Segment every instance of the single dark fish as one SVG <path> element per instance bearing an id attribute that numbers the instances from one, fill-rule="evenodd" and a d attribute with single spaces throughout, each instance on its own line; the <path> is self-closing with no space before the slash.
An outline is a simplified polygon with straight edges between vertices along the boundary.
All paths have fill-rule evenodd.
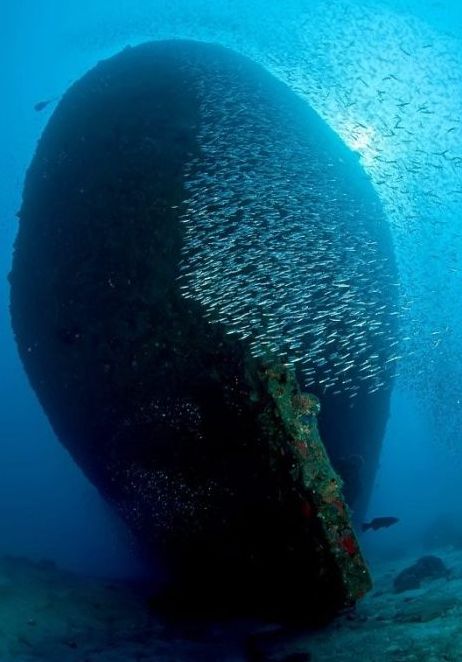
<path id="1" fill-rule="evenodd" d="M 45 108 L 51 103 L 57 99 L 55 98 L 51 98 L 53 99 L 44 100 L 39 102 L 34 105 L 34 109 L 37 113 L 41 111 Z"/>
<path id="2" fill-rule="evenodd" d="M 362 524 L 362 532 L 366 531 L 370 529 L 375 530 L 382 528 L 386 528 L 400 521 L 398 518 L 389 516 L 391 517 L 380 517 L 374 518 L 371 522 Z"/>

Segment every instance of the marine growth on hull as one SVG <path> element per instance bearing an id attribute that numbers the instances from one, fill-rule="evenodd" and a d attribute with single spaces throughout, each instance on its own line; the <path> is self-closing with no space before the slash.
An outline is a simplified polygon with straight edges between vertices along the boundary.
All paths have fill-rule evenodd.
<path id="1" fill-rule="evenodd" d="M 261 67 L 224 47 L 196 42 L 167 41 L 130 48 L 99 64 L 66 92 L 42 136 L 27 175 L 11 277 L 11 313 L 17 341 L 27 373 L 57 435 L 99 490 L 123 516 L 146 548 L 165 555 L 178 596 L 210 604 L 239 605 L 312 620 L 327 618 L 366 592 L 370 582 L 351 526 L 349 505 L 359 517 L 367 503 L 388 412 L 396 343 L 396 276 L 391 241 L 381 207 L 356 158 L 308 106 Z"/>

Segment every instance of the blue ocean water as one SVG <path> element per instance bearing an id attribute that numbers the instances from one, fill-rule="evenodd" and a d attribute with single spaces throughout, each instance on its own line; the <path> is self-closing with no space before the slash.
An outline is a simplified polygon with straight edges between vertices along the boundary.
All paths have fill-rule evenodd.
<path id="1" fill-rule="evenodd" d="M 64 3 L 52 0 L 24 3 L 4 3 L 0 10 L 1 89 L 0 214 L 1 247 L 0 252 L 0 375 L 0 554 L 52 560 L 65 569 L 96 577 L 141 578 L 150 573 L 127 527 L 120 521 L 56 439 L 26 377 L 17 352 L 10 321 L 8 280 L 25 173 L 40 137 L 54 108 L 54 101 L 37 113 L 34 104 L 59 97 L 95 64 L 127 47 L 156 39 L 185 38 L 222 44 L 257 61 L 307 101 L 358 157 L 382 203 L 391 229 L 399 274 L 401 348 L 391 410 L 367 517 L 395 516 L 400 520 L 395 526 L 365 533 L 360 542 L 371 565 L 415 557 L 441 548 L 462 551 L 461 433 L 462 423 L 462 311 L 459 297 L 462 274 L 462 12 L 458 2 L 289 1 L 137 1 Z"/>

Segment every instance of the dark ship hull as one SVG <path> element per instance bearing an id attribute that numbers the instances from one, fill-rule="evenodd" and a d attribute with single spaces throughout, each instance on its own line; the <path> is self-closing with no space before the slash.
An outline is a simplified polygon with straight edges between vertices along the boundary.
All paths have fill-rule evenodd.
<path id="1" fill-rule="evenodd" d="M 303 392 L 317 393 L 321 401 L 320 432 L 334 466 L 343 475 L 348 503 L 360 514 L 367 500 L 388 413 L 391 373 L 380 374 L 382 389 L 367 389 L 389 357 L 395 271 L 390 237 L 379 205 L 355 158 L 309 108 L 269 74 L 246 59 L 217 46 L 188 42 L 160 42 L 129 49 L 97 66 L 65 94 L 43 135 L 27 175 L 11 277 L 11 313 L 19 350 L 28 375 L 56 433 L 91 480 L 124 517 L 146 547 L 163 551 L 181 588 L 196 599 L 264 605 L 270 613 L 296 613 L 312 620 L 327 617 L 357 598 L 370 586 L 341 492 L 341 481 L 332 469 L 316 430 L 317 401 Z M 356 294 L 346 296 L 347 276 L 337 279 L 353 252 L 338 257 L 351 236 L 370 265 L 368 273 L 349 266 Z M 309 307 L 299 312 L 310 328 L 298 338 L 288 295 L 313 289 Z M 338 330 L 327 356 L 310 350 L 330 341 L 326 328 L 311 322 L 327 314 Z M 360 333 L 368 350 L 356 363 L 346 355 Z M 284 164 L 303 155 L 315 167 L 284 170 Z M 310 226 L 310 233 L 297 258 L 294 234 Z M 341 384 L 334 394 L 322 386 L 331 378 Z M 330 242 L 334 260 L 324 258 Z M 298 260 L 308 267 L 292 273 Z M 372 374 L 362 381 L 370 362 Z M 339 289 L 341 299 L 328 298 Z"/>

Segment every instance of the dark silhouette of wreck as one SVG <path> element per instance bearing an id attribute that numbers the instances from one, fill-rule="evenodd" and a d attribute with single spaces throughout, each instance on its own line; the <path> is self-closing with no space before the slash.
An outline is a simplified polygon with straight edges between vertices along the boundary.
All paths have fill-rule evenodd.
<path id="1" fill-rule="evenodd" d="M 248 90 L 257 90 L 263 110 L 274 107 L 305 122 L 310 144 L 319 143 L 317 158 L 340 183 L 339 205 L 349 205 L 368 219 L 371 239 L 389 259 L 376 284 L 386 304 L 394 297 L 389 282 L 396 278 L 391 241 L 378 201 L 356 158 L 310 108 L 270 74 L 247 59 L 217 45 L 172 40 L 130 48 L 96 66 L 65 93 L 42 136 L 27 175 L 11 277 L 11 316 L 20 354 L 31 383 L 57 435 L 94 484 L 134 530 L 145 548 L 164 554 L 171 570 L 174 595 L 197 606 L 322 622 L 362 596 L 371 584 L 352 526 L 350 508 L 361 519 L 369 495 L 388 413 L 391 376 L 385 374 L 386 387 L 371 394 L 363 385 L 354 366 L 350 371 L 351 380 L 359 386 L 354 408 L 350 395 L 323 393 L 316 384 L 307 390 L 301 373 L 270 353 L 256 353 L 249 340 L 228 332 L 227 323 L 212 323 L 202 303 L 181 293 L 179 276 L 185 231 L 181 219 L 188 193 L 185 188 L 186 162 L 191 176 L 202 155 L 199 137 L 204 107 L 209 114 L 207 127 L 219 126 L 226 116 L 228 134 L 234 130 L 242 143 L 253 138 L 240 133 L 239 113 L 253 111 L 242 105 Z M 228 77 L 242 94 L 222 108 L 213 95 L 215 83 Z M 235 157 L 240 168 L 251 175 L 253 164 L 238 145 Z M 283 172 L 274 172 L 274 188 L 292 189 Z M 377 338 L 374 346 L 385 362 L 389 349 Z M 305 219 L 314 225 L 323 223 L 321 200 L 320 217 Z M 252 210 L 252 200 L 243 193 L 242 205 Z M 272 137 L 269 132 L 265 139 L 271 159 Z M 209 214 L 220 200 L 210 200 Z M 206 103 L 210 91 L 215 104 Z"/>

